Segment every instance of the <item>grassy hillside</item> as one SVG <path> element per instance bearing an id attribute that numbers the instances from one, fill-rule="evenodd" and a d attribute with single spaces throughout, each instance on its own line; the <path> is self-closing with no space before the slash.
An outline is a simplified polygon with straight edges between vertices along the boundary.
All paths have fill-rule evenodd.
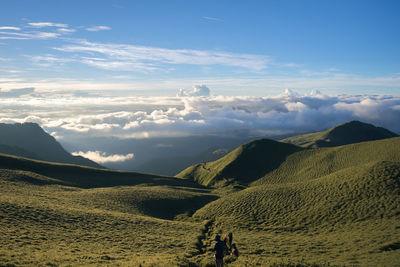
<path id="1" fill-rule="evenodd" d="M 232 233 L 242 255 L 237 259 L 228 255 L 224 260 L 229 266 L 400 266 L 399 250 L 400 246 L 400 137 L 387 139 L 328 148 L 305 149 L 271 140 L 258 140 L 245 144 L 219 160 L 204 164 L 209 170 L 203 173 L 197 169 L 204 179 L 199 181 L 209 185 L 230 180 L 242 184 L 239 191 L 206 188 L 190 180 L 129 172 L 120 172 L 73 165 L 51 163 L 4 155 L 0 155 L 0 265 L 33 266 L 212 266 L 213 258 L 212 249 L 214 235 Z"/>
<path id="2" fill-rule="evenodd" d="M 53 178 L 60 180 L 64 184 L 81 187 L 102 187 L 126 185 L 136 185 L 140 184 L 145 185 L 159 185 L 184 186 L 194 188 L 199 188 L 201 186 L 193 182 L 180 179 L 162 176 L 132 172 L 115 171 L 103 169 L 99 169 L 69 164 L 53 163 L 33 160 L 2 154 L 0 154 L 0 168 L 3 169 L 20 170 L 27 171 Z"/>
<path id="3" fill-rule="evenodd" d="M 351 121 L 339 125 L 329 129 L 325 131 L 305 134 L 287 138 L 280 141 L 308 148 L 315 147 L 330 147 L 343 145 L 361 142 L 377 140 L 388 138 L 397 137 L 398 135 L 384 128 L 380 127 L 375 127 L 374 125 L 365 123 L 358 121 Z"/>
<path id="4" fill-rule="evenodd" d="M 400 162 L 378 161 L 344 169 L 315 179 L 294 183 L 258 185 L 232 194 L 210 203 L 196 212 L 194 216 L 201 219 L 215 220 L 215 233 L 232 231 L 237 233 L 237 240 L 242 242 L 242 253 L 256 258 L 249 257 L 249 261 L 264 263 L 276 258 L 304 259 L 308 262 L 328 263 L 342 265 L 379 265 L 394 266 L 400 264 L 398 253 L 400 239 L 398 234 L 400 230 Z M 237 262 L 238 266 L 245 263 L 244 259 Z"/>
<path id="5" fill-rule="evenodd" d="M 35 161 L 0 154 L 1 167 L 0 172 L 0 266 L 67 266 L 97 265 L 128 266 L 176 266 L 198 251 L 196 243 L 203 227 L 203 222 L 185 222 L 195 210 L 218 198 L 207 189 L 202 189 L 199 185 L 180 179 L 135 173 L 109 171 L 78 166 Z M 44 175 L 53 173 L 53 177 Z M 110 187 L 101 186 L 119 185 Z"/>
<path id="6" fill-rule="evenodd" d="M 179 206 L 178 199 L 183 202 L 210 196 L 202 192 L 197 193 L 185 190 L 166 187 L 151 188 L 135 187 L 85 189 L 56 185 L 41 185 L 24 182 L 12 182 L 5 178 L 2 170 L 0 182 L 0 227 L 1 231 L 0 244 L 0 265 L 15 266 L 80 266 L 84 265 L 141 266 L 175 266 L 181 261 L 179 257 L 184 257 L 185 253 L 191 254 L 196 251 L 195 242 L 203 224 L 164 220 L 156 217 L 164 217 L 166 209 L 176 212 L 185 212 L 185 206 Z M 22 174 L 12 172 L 5 175 L 17 177 Z M 32 174 L 24 173 L 25 179 Z"/>
<path id="7" fill-rule="evenodd" d="M 254 185 L 259 185 L 265 183 L 283 183 L 303 181 L 317 178 L 337 171 L 346 168 L 377 161 L 391 161 L 400 162 L 400 137 L 381 140 L 328 148 L 319 148 L 300 151 L 289 155 L 286 160 L 282 163 L 280 167 L 270 172 L 260 179 L 254 182 Z"/>
<path id="8" fill-rule="evenodd" d="M 47 133 L 36 123 L 10 124 L 6 124 L 0 123 L 0 144 L 5 145 L 8 147 L 0 151 L 2 153 L 10 154 L 35 159 L 55 162 L 75 164 L 99 168 L 103 167 L 102 166 L 88 159 L 78 156 L 74 156 L 67 152 L 56 140 L 56 139 Z"/>
<path id="9" fill-rule="evenodd" d="M 300 147 L 267 139 L 260 139 L 242 145 L 218 160 L 211 162 L 198 164 L 188 168 L 175 176 L 178 177 L 193 180 L 203 185 L 214 185 L 218 182 L 225 181 L 232 181 L 241 184 L 247 184 L 262 177 L 267 173 L 275 169 L 291 154 L 302 149 Z"/>

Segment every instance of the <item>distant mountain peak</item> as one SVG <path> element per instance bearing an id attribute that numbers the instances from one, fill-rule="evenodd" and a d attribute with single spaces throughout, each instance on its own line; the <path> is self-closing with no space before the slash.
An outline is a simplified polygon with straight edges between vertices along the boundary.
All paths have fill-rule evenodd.
<path id="1" fill-rule="evenodd" d="M 88 159 L 78 156 L 74 156 L 67 152 L 55 138 L 44 131 L 37 123 L 28 122 L 26 123 L 22 123 L 8 124 L 0 123 L 0 149 L 0 153 L 8 154 L 53 162 L 68 163 L 81 165 L 100 168 L 105 168 L 100 165 Z"/>
<path id="2" fill-rule="evenodd" d="M 337 146 L 356 143 L 368 141 L 378 140 L 388 138 L 397 137 L 398 135 L 386 129 L 381 127 L 377 127 L 371 124 L 362 122 L 357 120 L 347 122 L 343 123 L 324 131 L 290 137 L 282 140 L 284 142 L 290 143 L 304 147 L 328 147 Z"/>

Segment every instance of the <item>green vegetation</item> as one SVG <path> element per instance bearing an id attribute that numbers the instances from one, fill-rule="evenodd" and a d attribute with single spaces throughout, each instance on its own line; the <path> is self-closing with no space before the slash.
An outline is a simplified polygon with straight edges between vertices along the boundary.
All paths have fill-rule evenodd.
<path id="1" fill-rule="evenodd" d="M 308 148 L 323 147 L 330 147 L 369 141 L 378 140 L 388 138 L 397 137 L 398 135 L 384 128 L 365 123 L 358 121 L 352 121 L 350 122 L 344 123 L 329 129 L 325 131 L 305 134 L 287 138 L 282 140 L 282 142 L 290 143 L 299 146 Z"/>
<path id="2" fill-rule="evenodd" d="M 288 144 L 266 139 L 260 139 L 242 145 L 225 156 L 216 161 L 194 165 L 186 169 L 177 175 L 176 177 L 193 180 L 203 185 L 214 185 L 218 182 L 225 181 L 229 183 L 238 183 L 244 185 L 263 177 L 267 173 L 275 169 L 285 160 L 287 156 L 297 151 L 301 150 L 301 148 Z"/>
<path id="3" fill-rule="evenodd" d="M 241 254 L 239 258 L 227 256 L 224 262 L 231 266 L 400 266 L 399 250 L 400 246 L 400 137 L 386 139 L 333 147 L 308 149 L 266 139 L 253 141 L 243 145 L 216 161 L 193 166 L 181 173 L 178 178 L 52 163 L 0 154 L 0 266 L 103 266 L 213 266 L 212 246 L 214 235 L 232 232 Z"/>
<path id="4" fill-rule="evenodd" d="M 156 183 L 163 184 L 163 180 L 172 180 L 171 185 L 163 185 L 151 186 L 143 184 L 135 186 L 96 187 L 88 188 L 66 185 L 70 182 L 27 171 L 0 169 L 0 227 L 1 231 L 0 244 L 0 264 L 21 265 L 63 266 L 68 265 L 79 266 L 92 264 L 96 265 L 131 266 L 176 266 L 185 256 L 197 253 L 196 241 L 202 227 L 202 222 L 186 222 L 193 212 L 205 204 L 217 198 L 210 190 L 186 186 L 187 182 L 178 179 L 157 177 L 143 176 L 142 180 L 148 179 L 150 184 Z M 61 173 L 64 169 L 74 168 L 83 185 L 88 184 L 83 174 L 88 170 L 107 173 L 112 172 L 74 166 L 36 162 L 12 157 L 10 159 L 29 162 L 32 169 L 36 163 L 39 170 L 44 163 L 54 169 L 59 168 Z M 131 181 L 139 180 L 140 174 L 132 173 Z M 123 173 L 126 177 L 129 173 Z"/>

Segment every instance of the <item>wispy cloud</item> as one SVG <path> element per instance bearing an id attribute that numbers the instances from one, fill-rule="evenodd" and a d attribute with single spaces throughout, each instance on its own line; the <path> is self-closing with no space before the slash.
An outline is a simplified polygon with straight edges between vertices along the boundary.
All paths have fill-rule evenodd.
<path id="1" fill-rule="evenodd" d="M 207 20 L 214 21 L 223 21 L 223 20 L 218 18 L 206 16 L 203 16 L 202 18 Z"/>
<path id="2" fill-rule="evenodd" d="M 35 65 L 42 66 L 50 66 L 56 64 L 61 64 L 61 65 L 68 62 L 73 62 L 77 60 L 70 58 L 63 58 L 57 57 L 51 54 L 46 54 L 48 55 L 40 56 L 32 56 L 28 55 L 25 57 L 28 57 Z"/>
<path id="3" fill-rule="evenodd" d="M 59 28 L 58 31 L 62 33 L 72 33 L 77 31 L 75 29 L 65 28 Z"/>
<path id="4" fill-rule="evenodd" d="M 100 26 L 94 26 L 86 28 L 87 31 L 97 32 L 98 31 L 111 30 L 111 27 L 102 25 L 98 25 Z"/>
<path id="5" fill-rule="evenodd" d="M 66 45 L 55 49 L 59 51 L 74 53 L 81 53 L 90 54 L 97 53 L 104 56 L 106 60 L 101 62 L 89 60 L 83 60 L 82 63 L 106 69 L 123 68 L 127 70 L 132 69 L 136 69 L 151 70 L 158 69 L 160 64 L 177 64 L 200 65 L 221 65 L 244 68 L 252 70 L 260 70 L 265 69 L 270 61 L 267 56 L 250 54 L 233 53 L 221 51 L 198 50 L 184 49 L 168 49 L 162 48 L 121 44 L 108 44 L 85 41 L 80 41 L 75 45 Z"/>
<path id="6" fill-rule="evenodd" d="M 60 36 L 60 34 L 59 33 L 51 32 L 42 32 L 38 31 L 32 32 L 10 32 L 0 31 L 0 39 L 6 40 L 7 39 L 25 40 L 28 39 L 43 39 L 56 38 Z"/>
<path id="7" fill-rule="evenodd" d="M 50 27 L 67 28 L 69 27 L 68 24 L 57 23 L 49 22 L 31 22 L 27 24 L 30 26 L 36 28 Z"/>
<path id="8" fill-rule="evenodd" d="M 0 30 L 13 30 L 20 31 L 21 29 L 22 28 L 10 26 L 0 26 Z"/>

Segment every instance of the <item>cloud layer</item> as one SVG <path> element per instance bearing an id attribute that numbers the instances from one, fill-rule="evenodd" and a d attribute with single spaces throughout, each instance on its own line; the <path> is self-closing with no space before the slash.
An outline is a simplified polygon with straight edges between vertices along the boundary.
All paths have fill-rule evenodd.
<path id="1" fill-rule="evenodd" d="M 358 120 L 384 127 L 400 134 L 400 97 L 377 95 L 343 95 L 329 96 L 316 91 L 301 96 L 292 90 L 287 90 L 281 94 L 273 96 L 259 97 L 235 96 L 205 96 L 197 97 L 193 96 L 177 97 L 127 97 L 123 98 L 103 97 L 75 97 L 52 99 L 36 97 L 10 98 L 0 98 L 0 104 L 3 108 L 0 121 L 5 123 L 22 122 L 36 122 L 57 137 L 63 140 L 76 139 L 81 135 L 97 137 L 138 138 L 144 138 L 199 135 L 245 135 L 257 137 L 262 136 L 266 137 L 295 134 L 326 129 L 340 123 L 352 120 Z"/>

